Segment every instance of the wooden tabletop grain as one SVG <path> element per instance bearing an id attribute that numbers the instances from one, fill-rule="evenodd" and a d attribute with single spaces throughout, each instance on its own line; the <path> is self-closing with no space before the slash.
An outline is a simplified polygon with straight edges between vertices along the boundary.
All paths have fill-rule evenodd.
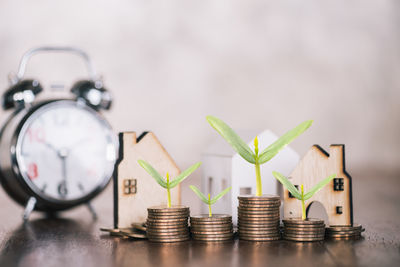
<path id="1" fill-rule="evenodd" d="M 361 240 L 351 241 L 328 241 L 312 243 L 301 243 L 285 241 L 265 242 L 249 242 L 236 240 L 228 243 L 199 243 L 192 241 L 179 243 L 163 244 L 151 243 L 147 241 L 135 241 L 111 237 L 99 231 L 99 226 L 112 226 L 112 195 L 110 187 L 92 203 L 98 211 L 99 218 L 94 221 L 84 206 L 62 214 L 57 218 L 45 218 L 40 214 L 34 214 L 28 223 L 22 223 L 21 216 L 22 209 L 6 196 L 4 191 L 0 190 L 0 266 L 154 266 L 321 266 L 398 266 L 400 262 L 400 172 L 394 172 L 371 170 L 358 172 L 352 172 L 355 222 L 363 225 L 366 229 Z"/>

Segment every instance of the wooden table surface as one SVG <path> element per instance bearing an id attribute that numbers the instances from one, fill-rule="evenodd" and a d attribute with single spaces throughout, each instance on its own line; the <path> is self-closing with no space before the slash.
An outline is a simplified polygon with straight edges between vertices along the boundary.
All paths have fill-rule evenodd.
<path id="1" fill-rule="evenodd" d="M 4 191 L 0 190 L 0 266 L 142 266 L 259 266 L 398 266 L 400 262 L 400 172 L 383 172 L 371 170 L 361 172 L 352 172 L 355 222 L 363 225 L 366 229 L 361 240 L 353 241 L 329 241 L 310 243 L 301 243 L 285 241 L 264 242 L 249 242 L 236 240 L 228 243 L 198 243 L 191 241 L 179 243 L 161 244 L 121 239 L 103 234 L 99 231 L 99 226 L 112 226 L 112 195 L 110 187 L 99 197 L 93 203 L 98 212 L 99 218 L 94 222 L 84 206 L 62 214 L 58 218 L 44 218 L 39 214 L 34 214 L 29 222 L 23 224 L 20 217 L 22 209 L 6 196 Z"/>

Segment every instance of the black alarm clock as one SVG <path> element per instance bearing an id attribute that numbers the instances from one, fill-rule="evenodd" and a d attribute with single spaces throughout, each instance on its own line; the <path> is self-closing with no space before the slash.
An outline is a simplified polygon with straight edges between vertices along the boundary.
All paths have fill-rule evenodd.
<path id="1" fill-rule="evenodd" d="M 4 110 L 15 109 L 2 128 L 0 134 L 0 177 L 5 191 L 17 202 L 25 207 L 24 218 L 27 219 L 32 210 L 48 212 L 54 212 L 68 209 L 83 203 L 87 203 L 102 191 L 109 182 L 113 172 L 118 150 L 118 141 L 109 124 L 99 112 L 110 108 L 112 100 L 110 94 L 103 86 L 102 82 L 97 77 L 88 55 L 80 49 L 69 47 L 41 47 L 28 51 L 22 58 L 17 75 L 12 81 L 12 86 L 2 95 L 2 106 Z M 27 62 L 34 55 L 43 52 L 64 52 L 76 54 L 82 57 L 85 61 L 89 71 L 90 79 L 76 82 L 71 89 L 71 97 L 64 99 L 55 99 L 36 101 L 36 96 L 43 91 L 41 84 L 35 79 L 23 79 Z"/>

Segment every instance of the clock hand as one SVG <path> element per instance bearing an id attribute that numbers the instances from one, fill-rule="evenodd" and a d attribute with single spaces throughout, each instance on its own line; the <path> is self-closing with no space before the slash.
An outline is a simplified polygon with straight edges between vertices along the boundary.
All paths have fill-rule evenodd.
<path id="1" fill-rule="evenodd" d="M 66 160 L 69 153 L 68 149 L 63 148 L 57 151 L 57 153 L 58 157 L 61 159 L 62 165 L 62 180 L 58 187 L 58 191 L 60 195 L 60 196 L 64 197 L 67 195 L 68 191 L 66 182 L 67 180 L 67 175 Z"/>
<path id="2" fill-rule="evenodd" d="M 56 153 L 58 154 L 58 150 L 52 145 L 49 143 L 46 142 L 44 143 L 45 145 L 46 146 L 52 150 Z"/>

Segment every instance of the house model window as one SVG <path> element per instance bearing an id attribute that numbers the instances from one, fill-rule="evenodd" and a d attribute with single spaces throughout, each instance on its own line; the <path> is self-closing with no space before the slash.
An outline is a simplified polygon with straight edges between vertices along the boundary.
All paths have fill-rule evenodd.
<path id="1" fill-rule="evenodd" d="M 342 214 L 343 212 L 343 207 L 341 206 L 337 206 L 336 209 L 336 213 L 338 214 Z"/>
<path id="2" fill-rule="evenodd" d="M 123 190 L 124 194 L 128 195 L 132 194 L 136 194 L 137 192 L 137 180 L 135 179 L 124 179 L 123 185 L 124 183 L 124 188 Z"/>
<path id="3" fill-rule="evenodd" d="M 344 191 L 344 178 L 334 178 L 334 191 Z"/>

